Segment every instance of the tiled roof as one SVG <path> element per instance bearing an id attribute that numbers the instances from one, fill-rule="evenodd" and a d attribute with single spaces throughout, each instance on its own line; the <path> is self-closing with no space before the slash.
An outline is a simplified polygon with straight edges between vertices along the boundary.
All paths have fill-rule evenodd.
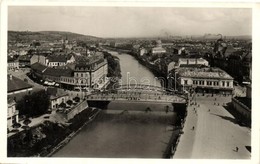
<path id="1" fill-rule="evenodd" d="M 33 87 L 31 85 L 16 77 L 11 75 L 8 75 L 8 93 L 21 90 L 31 88 Z"/>
<path id="2" fill-rule="evenodd" d="M 190 68 L 184 67 L 186 68 L 180 68 L 177 70 L 179 75 L 185 77 L 190 77 L 205 78 L 222 79 L 234 79 L 231 76 L 224 71 L 218 68 Z"/>

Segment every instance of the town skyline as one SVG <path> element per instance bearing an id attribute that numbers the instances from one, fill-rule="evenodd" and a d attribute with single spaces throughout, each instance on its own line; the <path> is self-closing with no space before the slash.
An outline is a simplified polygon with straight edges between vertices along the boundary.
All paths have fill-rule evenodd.
<path id="1" fill-rule="evenodd" d="M 126 38 L 145 37 L 149 38 L 154 37 L 183 36 L 199 36 L 206 34 L 210 34 L 214 35 L 221 34 L 224 36 L 237 36 L 252 35 L 252 10 L 247 8 L 185 8 L 153 7 L 42 7 L 17 7 L 8 7 L 8 31 L 64 31 L 103 38 Z M 77 24 L 77 26 L 73 26 L 73 24 Z"/>

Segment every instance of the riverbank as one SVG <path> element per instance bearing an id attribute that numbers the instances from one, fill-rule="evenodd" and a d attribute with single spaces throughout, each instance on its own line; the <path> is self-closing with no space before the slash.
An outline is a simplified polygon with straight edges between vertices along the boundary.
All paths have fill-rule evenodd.
<path id="1" fill-rule="evenodd" d="M 99 110 L 95 109 L 87 108 L 70 120 L 68 125 L 65 125 L 58 123 L 46 121 L 39 125 L 23 131 L 16 134 L 8 138 L 7 144 L 8 148 L 7 147 L 7 157 L 24 157 L 39 156 L 44 157 L 57 150 L 57 146 L 61 146 L 67 143 L 66 141 L 68 141 L 79 132 L 81 127 L 89 121 L 92 116 L 97 114 Z"/>
<path id="2" fill-rule="evenodd" d="M 95 114 L 91 116 L 91 120 L 89 116 L 88 122 L 87 120 L 80 128 L 75 131 L 74 131 L 61 142 L 49 152 L 46 156 L 46 157 L 50 157 L 54 154 L 64 146 L 74 137 L 82 130 L 82 128 L 88 124 L 95 119 L 95 118 L 101 110 L 98 110 Z"/>

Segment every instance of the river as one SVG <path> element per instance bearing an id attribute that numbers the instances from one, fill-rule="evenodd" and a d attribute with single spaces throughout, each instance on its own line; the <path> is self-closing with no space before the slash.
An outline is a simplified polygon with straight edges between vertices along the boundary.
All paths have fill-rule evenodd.
<path id="1" fill-rule="evenodd" d="M 77 135 L 65 146 L 53 155 L 53 157 L 90 157 L 125 158 L 162 158 L 163 153 L 165 150 L 173 132 L 172 130 L 168 130 L 174 122 L 176 115 L 175 113 L 165 113 L 164 109 L 166 105 L 172 106 L 170 103 L 161 104 L 143 103 L 129 103 L 111 102 L 106 111 L 102 111 L 93 122 L 83 128 L 81 132 Z M 147 68 L 140 64 L 138 62 L 135 58 L 127 54 L 119 54 L 116 52 L 109 51 L 112 55 L 117 56 L 120 60 L 122 79 L 121 83 L 124 84 L 148 84 L 157 86 L 161 86 L 160 82 Z M 160 112 L 155 112 L 145 113 L 144 111 L 148 106 L 152 108 L 160 108 Z M 125 113 L 119 112 L 126 110 L 130 112 Z"/>
<path id="2" fill-rule="evenodd" d="M 121 83 L 122 85 L 129 84 L 144 84 L 157 86 L 161 86 L 161 84 L 159 80 L 153 75 L 153 73 L 144 66 L 137 61 L 133 56 L 126 54 L 120 54 L 116 52 L 112 51 L 110 51 L 108 52 L 115 56 L 116 56 L 120 59 L 121 75 L 122 73 Z"/>

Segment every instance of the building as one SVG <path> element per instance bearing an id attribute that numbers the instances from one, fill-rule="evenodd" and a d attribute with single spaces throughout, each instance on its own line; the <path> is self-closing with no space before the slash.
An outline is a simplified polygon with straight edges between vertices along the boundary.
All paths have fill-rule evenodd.
<path id="1" fill-rule="evenodd" d="M 33 87 L 31 85 L 24 81 L 12 75 L 8 75 L 7 79 L 8 81 L 7 95 L 9 96 L 10 95 L 21 94 L 19 93 L 29 94 L 33 89 Z"/>
<path id="2" fill-rule="evenodd" d="M 176 75 L 175 80 L 176 78 L 175 86 L 177 85 L 180 91 L 181 90 L 194 91 L 198 92 L 215 93 L 219 93 L 232 94 L 233 92 L 233 78 L 228 74 L 224 71 L 218 68 L 195 68 L 185 67 L 181 67 L 177 69 L 176 68 L 174 75 Z"/>
<path id="3" fill-rule="evenodd" d="M 156 46 L 155 47 L 151 49 L 151 53 L 154 55 L 155 54 L 159 54 L 166 53 L 166 50 L 162 47 L 162 43 L 161 40 L 157 40 L 156 42 Z"/>
<path id="4" fill-rule="evenodd" d="M 35 54 L 31 57 L 30 62 L 32 66 L 35 63 L 39 63 L 46 66 L 51 67 L 64 66 L 68 64 L 68 63 L 72 63 L 76 61 L 75 60 L 74 54 L 70 53 L 71 54 L 66 55 L 68 54 Z"/>
<path id="5" fill-rule="evenodd" d="M 139 55 L 142 56 L 147 53 L 148 53 L 147 49 L 143 48 L 140 48 L 139 51 Z"/>
<path id="6" fill-rule="evenodd" d="M 176 68 L 181 67 L 198 66 L 196 67 L 204 66 L 208 67 L 209 66 L 209 62 L 206 60 L 202 58 L 179 58 L 178 63 L 176 63 Z"/>
<path id="7" fill-rule="evenodd" d="M 49 55 L 48 57 L 47 55 L 46 62 L 46 66 L 50 67 L 65 66 L 67 63 L 67 56 L 63 55 Z"/>
<path id="8" fill-rule="evenodd" d="M 11 71 L 19 70 L 19 61 L 17 59 L 11 58 L 9 55 L 8 58 L 8 70 L 13 70 Z"/>
<path id="9" fill-rule="evenodd" d="M 9 98 L 8 100 L 8 104 L 7 119 L 7 124 L 8 128 L 12 127 L 13 124 L 18 122 L 18 118 L 19 112 L 20 111 L 16 110 L 16 103 L 13 99 Z"/>
<path id="10" fill-rule="evenodd" d="M 39 63 L 43 65 L 46 65 L 46 61 L 47 57 L 49 54 L 50 53 L 43 53 L 39 54 L 35 54 L 31 57 L 30 62 L 31 66 L 32 65 L 35 63 Z"/>
<path id="11" fill-rule="evenodd" d="M 36 63 L 31 66 L 32 75 L 43 81 L 47 83 L 52 82 L 56 83 L 62 87 L 63 88 L 70 89 L 81 88 L 90 88 L 99 89 L 101 88 L 107 83 L 106 78 L 108 70 L 107 60 L 103 58 L 103 53 L 97 52 L 93 55 L 88 56 L 75 56 L 75 62 L 67 64 L 66 66 L 62 66 L 48 67 L 47 66 L 40 63 Z"/>
<path id="12" fill-rule="evenodd" d="M 20 55 L 18 59 L 19 61 L 19 66 L 20 68 L 25 67 L 30 67 L 30 62 L 31 56 L 25 55 L 21 56 Z"/>
<path id="13" fill-rule="evenodd" d="M 69 99 L 69 94 L 65 92 L 62 91 L 62 90 L 55 88 L 47 88 L 47 92 L 49 96 L 50 94 L 50 108 L 51 110 L 56 109 L 58 108 L 61 103 L 66 103 Z"/>

